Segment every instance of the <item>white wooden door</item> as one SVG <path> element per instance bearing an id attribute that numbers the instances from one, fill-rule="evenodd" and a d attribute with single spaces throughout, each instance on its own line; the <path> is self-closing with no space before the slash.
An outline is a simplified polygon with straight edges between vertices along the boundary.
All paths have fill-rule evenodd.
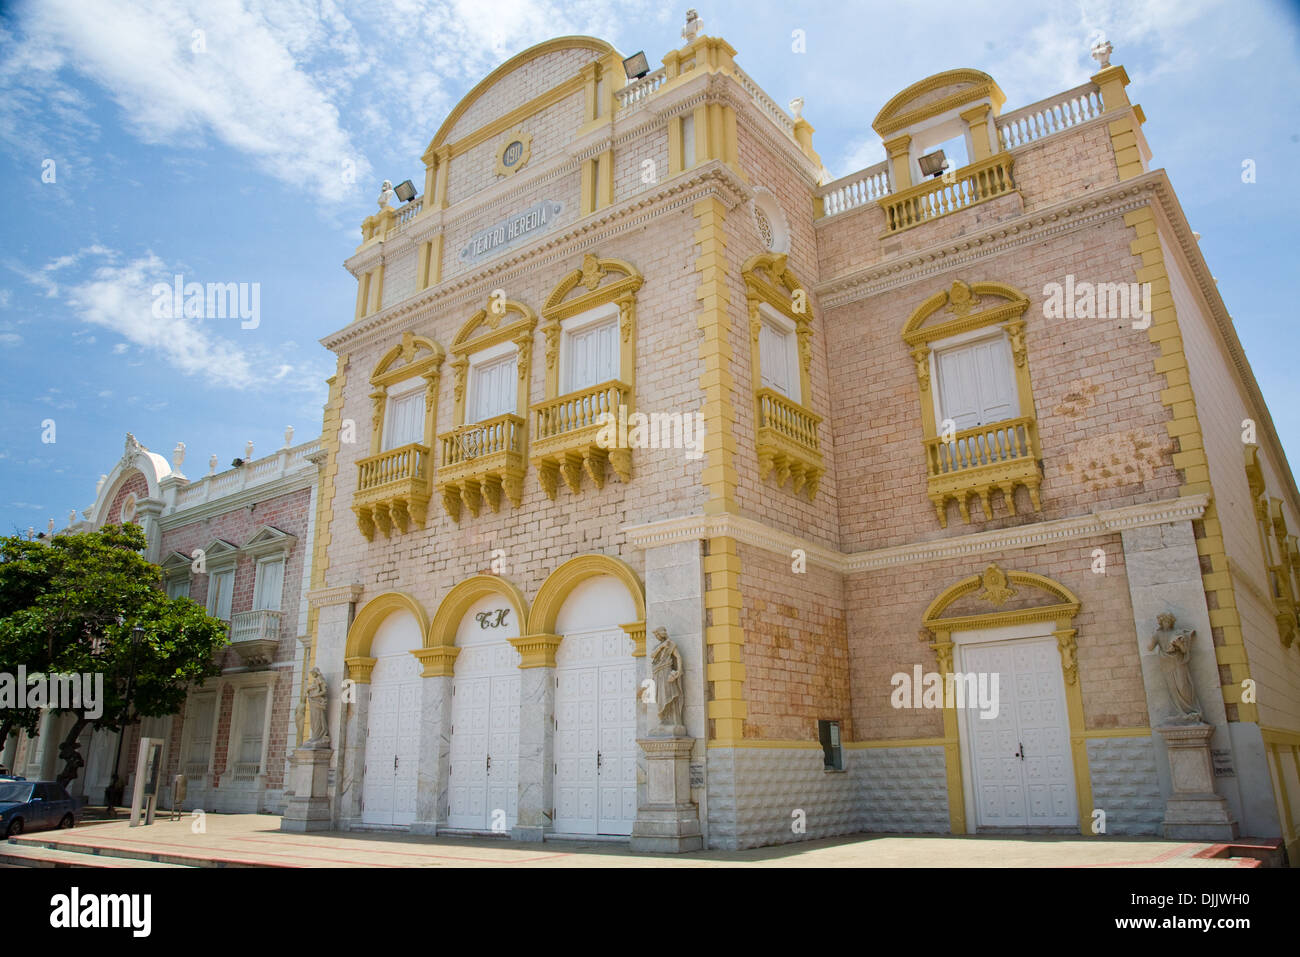
<path id="1" fill-rule="evenodd" d="M 999 674 L 997 717 L 982 717 L 977 707 L 967 707 L 965 717 L 972 760 L 972 783 L 977 825 L 996 827 L 1067 826 L 1078 824 L 1063 680 L 1056 640 L 1049 638 L 962 645 L 962 671 L 966 674 Z"/>
<path id="2" fill-rule="evenodd" d="M 519 697 L 518 653 L 505 641 L 491 641 L 463 647 L 454 667 L 450 758 L 448 827 L 478 830 L 511 829 L 517 820 L 518 776 Z"/>
<path id="3" fill-rule="evenodd" d="M 584 634 L 566 634 L 557 652 L 555 754 L 555 827 L 556 833 L 630 835 L 636 816 L 636 691 L 635 662 L 630 653 L 630 641 L 620 628 Z"/>
<path id="4" fill-rule="evenodd" d="M 418 728 L 420 712 L 420 669 L 418 660 L 408 652 L 378 658 L 372 671 L 363 787 L 362 820 L 366 823 L 388 825 L 408 825 L 414 821 L 418 757 Z"/>

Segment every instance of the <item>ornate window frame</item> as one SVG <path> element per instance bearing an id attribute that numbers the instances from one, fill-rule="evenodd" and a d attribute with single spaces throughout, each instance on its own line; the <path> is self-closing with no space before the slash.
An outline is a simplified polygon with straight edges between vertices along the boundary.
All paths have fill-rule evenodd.
<path id="1" fill-rule="evenodd" d="M 1265 567 L 1266 589 L 1273 608 L 1280 641 L 1285 648 L 1292 648 L 1300 628 L 1300 621 L 1297 617 L 1296 575 L 1300 572 L 1300 555 L 1295 550 L 1296 537 L 1289 534 L 1281 500 L 1268 495 L 1257 443 L 1249 443 L 1244 446 L 1245 469 Z"/>
<path id="2" fill-rule="evenodd" d="M 638 270 L 627 261 L 586 253 L 581 266 L 565 276 L 547 298 L 542 309 L 546 369 L 544 400 L 531 406 L 532 460 L 538 471 L 540 485 L 550 499 L 555 500 L 561 475 L 573 494 L 580 492 L 584 472 L 598 488 L 603 488 L 607 461 L 624 484 L 631 479 L 631 450 L 626 448 L 603 448 L 596 440 L 605 412 L 618 416 L 623 406 L 630 414 L 635 407 L 636 317 L 636 294 L 645 280 Z M 619 336 L 619 378 L 571 393 L 560 394 L 560 359 L 564 321 L 611 304 L 618 308 Z M 574 293 L 581 285 L 586 291 Z"/>
<path id="3" fill-rule="evenodd" d="M 420 527 L 425 526 L 432 469 L 430 449 L 436 422 L 438 390 L 445 351 L 436 341 L 407 330 L 402 335 L 400 343 L 385 353 L 370 376 L 372 405 L 370 455 L 358 461 L 358 483 L 353 506 L 360 531 L 369 542 L 377 528 L 389 537 L 394 527 L 405 533 L 412 522 Z M 422 441 L 387 450 L 382 449 L 389 388 L 413 378 L 425 379 L 425 414 Z"/>
<path id="4" fill-rule="evenodd" d="M 991 493 L 1001 489 L 1009 511 L 1015 515 L 1014 492 L 1016 485 L 1026 486 L 1034 511 L 1040 511 L 1039 489 L 1041 473 L 1036 413 L 1026 345 L 1028 297 L 1013 286 L 993 281 L 967 283 L 956 279 L 949 288 L 927 298 L 911 315 L 902 329 L 902 339 L 910 350 L 918 381 L 929 494 L 941 526 L 947 526 L 946 508 L 948 499 L 956 499 L 963 521 L 970 523 L 969 496 L 979 495 L 986 520 L 991 518 Z M 958 463 L 965 453 L 956 448 L 968 430 L 956 433 L 956 442 L 941 440 L 933 383 L 937 374 L 935 351 L 948 339 L 999 326 L 1010 347 L 1020 415 L 1008 422 L 1018 424 L 1006 435 L 1020 454 L 991 463 L 968 465 Z M 928 320 L 942 309 L 951 317 L 929 325 Z M 982 435 L 969 438 L 977 447 L 986 437 Z M 992 425 L 979 427 L 990 434 L 998 430 Z"/>
<path id="5" fill-rule="evenodd" d="M 439 435 L 439 487 L 445 512 L 459 523 L 462 503 L 476 518 L 485 498 L 494 512 L 499 511 L 503 491 L 515 508 L 521 504 L 523 478 L 526 467 L 526 413 L 530 388 L 533 339 L 538 320 L 532 309 L 522 303 L 494 296 L 460 329 L 450 348 L 454 378 L 453 430 Z M 512 342 L 517 354 L 517 388 L 514 410 L 481 422 L 467 422 L 468 382 L 474 354 Z M 475 441 L 467 445 L 464 437 L 474 433 Z"/>
<path id="6" fill-rule="evenodd" d="M 820 448 L 819 429 L 822 417 L 812 411 L 811 367 L 813 330 L 811 294 L 788 267 L 786 254 L 769 251 L 753 256 L 743 264 L 742 273 L 747 296 L 751 346 L 751 375 L 756 411 L 756 441 L 760 478 L 764 480 L 775 470 L 778 487 L 784 487 L 787 480 L 793 479 L 792 490 L 796 495 L 806 490 L 809 500 L 814 500 L 825 468 Z M 794 327 L 799 383 L 797 401 L 762 386 L 760 343 L 764 307 L 772 310 Z"/>

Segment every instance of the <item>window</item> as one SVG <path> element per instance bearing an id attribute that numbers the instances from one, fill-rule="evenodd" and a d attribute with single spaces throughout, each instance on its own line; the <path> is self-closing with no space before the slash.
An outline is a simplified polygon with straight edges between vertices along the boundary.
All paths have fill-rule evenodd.
<path id="1" fill-rule="evenodd" d="M 250 780 L 261 772 L 262 747 L 265 722 L 265 709 L 267 698 L 267 688 L 253 688 L 244 692 L 241 726 L 235 770 L 235 780 Z"/>
<path id="2" fill-rule="evenodd" d="M 257 566 L 257 579 L 255 589 L 254 610 L 280 610 L 284 577 L 284 561 L 280 559 L 259 562 Z"/>
<path id="3" fill-rule="evenodd" d="M 479 422 L 507 413 L 515 412 L 518 392 L 517 375 L 517 356 L 512 351 L 511 354 L 471 366 L 471 392 L 470 411 L 466 421 Z"/>
<path id="4" fill-rule="evenodd" d="M 839 721 L 819 720 L 818 725 L 819 739 L 823 750 L 824 762 L 824 770 L 843 770 L 843 762 Z"/>
<path id="5" fill-rule="evenodd" d="M 207 601 L 207 612 L 217 618 L 229 621 L 231 616 L 234 569 L 210 572 Z"/>
<path id="6" fill-rule="evenodd" d="M 616 316 L 603 321 L 578 323 L 573 330 L 565 329 L 561 364 L 564 370 L 563 393 L 575 392 L 619 378 L 620 352 L 618 337 L 618 322 Z"/>
<path id="7" fill-rule="evenodd" d="M 788 327 L 764 310 L 759 339 L 760 366 L 762 387 L 772 389 L 797 402 L 800 397 L 796 342 L 793 324 Z"/>
<path id="8" fill-rule="evenodd" d="M 174 577 L 166 580 L 166 593 L 171 598 L 189 598 L 190 583 L 188 578 Z"/>
<path id="9" fill-rule="evenodd" d="M 951 419 L 958 431 L 1015 418 L 1019 414 L 1015 379 L 1012 371 L 1010 351 L 1005 336 L 1000 335 L 945 349 L 939 346 L 935 353 L 938 388 L 938 407 L 941 421 Z"/>
<path id="10" fill-rule="evenodd" d="M 187 742 L 184 760 L 184 772 L 188 778 L 202 778 L 208 773 L 211 750 L 213 723 L 216 697 L 209 695 L 191 699 L 190 704 L 191 712 L 186 721 Z"/>
<path id="11" fill-rule="evenodd" d="M 425 397 L 426 385 L 421 379 L 394 386 L 390 393 L 385 418 L 385 431 L 382 450 L 387 451 L 411 444 L 423 444 L 425 440 L 424 430 L 425 420 Z"/>

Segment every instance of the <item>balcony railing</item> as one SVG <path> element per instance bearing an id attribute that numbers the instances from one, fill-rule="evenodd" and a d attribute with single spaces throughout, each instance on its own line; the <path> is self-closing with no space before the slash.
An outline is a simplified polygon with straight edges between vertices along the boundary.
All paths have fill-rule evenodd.
<path id="1" fill-rule="evenodd" d="M 872 203 L 882 199 L 890 193 L 888 160 L 824 185 L 818 191 L 823 201 L 823 216 L 830 216 Z"/>
<path id="2" fill-rule="evenodd" d="M 662 67 L 637 80 L 631 81 L 620 90 L 616 91 L 615 96 L 618 101 L 618 110 L 622 111 L 648 99 L 666 82 L 666 70 Z"/>
<path id="3" fill-rule="evenodd" d="M 438 481 L 445 511 L 458 522 L 462 503 L 477 517 L 484 498 L 495 512 L 499 510 L 503 490 L 513 505 L 518 507 L 522 500 L 522 482 L 525 469 L 524 449 L 525 421 L 519 416 L 507 413 L 484 421 L 466 424 L 439 436 L 441 454 Z"/>
<path id="4" fill-rule="evenodd" d="M 969 496 L 979 495 L 986 519 L 992 516 L 990 498 L 994 490 L 1002 490 L 1010 514 L 1015 514 L 1014 491 L 1019 484 L 1026 487 L 1035 511 L 1040 509 L 1038 491 L 1041 479 L 1036 421 L 1031 415 L 955 432 L 950 438 L 938 437 L 925 439 L 929 496 L 935 506 L 941 525 L 946 526 L 946 507 L 948 499 L 956 499 L 964 521 L 970 523 Z"/>
<path id="5" fill-rule="evenodd" d="M 797 494 L 806 489 L 810 500 L 814 500 L 824 468 L 818 433 L 821 418 L 790 398 L 772 389 L 764 388 L 756 392 L 758 419 L 756 442 L 761 480 L 775 472 L 778 487 L 784 487 L 787 480 L 793 480 L 792 490 Z"/>
<path id="6" fill-rule="evenodd" d="M 956 171 L 952 183 L 940 178 L 932 179 L 886 197 L 880 204 L 885 213 L 887 235 L 908 229 L 1014 191 L 1016 187 L 1012 175 L 1013 158 L 1009 153 L 1001 152 Z"/>
<path id="7" fill-rule="evenodd" d="M 555 499 L 561 475 L 574 494 L 580 492 L 584 471 L 599 488 L 604 486 L 606 461 L 610 464 L 623 482 L 630 481 L 631 449 L 599 442 L 600 433 L 610 419 L 617 421 L 621 414 L 630 414 L 631 388 L 621 381 L 612 380 L 539 403 L 531 407 L 534 428 L 531 460 L 538 467 L 540 484 L 550 498 Z"/>
<path id="8" fill-rule="evenodd" d="M 1104 108 L 1099 89 L 1095 83 L 1090 82 L 999 117 L 996 121 L 999 141 L 1004 149 L 1011 149 L 1040 139 L 1078 124 L 1101 116 Z"/>
<path id="9" fill-rule="evenodd" d="M 269 665 L 273 659 L 280 640 L 280 627 L 283 616 L 283 611 L 262 609 L 232 614 L 230 624 L 231 646 L 249 668 Z"/>
<path id="10" fill-rule="evenodd" d="M 358 466 L 358 483 L 353 505 L 360 529 L 367 540 L 372 540 L 376 527 L 388 537 L 394 525 L 404 534 L 412 521 L 421 527 L 425 525 L 427 506 L 430 495 L 430 460 L 428 447 L 417 444 L 409 444 L 359 460 Z"/>

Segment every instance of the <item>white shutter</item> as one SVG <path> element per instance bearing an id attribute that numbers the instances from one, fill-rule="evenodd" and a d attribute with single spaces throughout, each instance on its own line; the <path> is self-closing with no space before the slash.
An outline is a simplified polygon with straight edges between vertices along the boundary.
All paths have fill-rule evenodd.
<path id="1" fill-rule="evenodd" d="M 618 321 L 611 321 L 584 328 L 567 336 L 565 392 L 574 392 L 617 378 L 619 372 Z"/>
<path id="2" fill-rule="evenodd" d="M 937 353 L 940 408 L 938 426 L 942 432 L 942 419 L 953 419 L 958 431 L 1015 418 L 1019 414 L 1016 389 L 1006 340 L 1001 336 Z"/>
<path id="3" fill-rule="evenodd" d="M 242 720 L 241 738 L 238 762 L 242 764 L 260 766 L 265 715 L 266 689 L 249 689 L 245 696 Z"/>
<path id="4" fill-rule="evenodd" d="M 982 416 L 981 424 L 988 424 L 1014 418 L 1018 415 L 1018 403 L 1010 360 L 1008 344 L 1004 338 L 999 337 L 978 343 L 976 349 Z"/>
<path id="5" fill-rule="evenodd" d="M 227 621 L 231 618 L 233 575 L 233 570 L 212 573 L 210 577 L 208 601 L 208 611 L 213 616 Z"/>
<path id="6" fill-rule="evenodd" d="M 792 391 L 792 381 L 789 357 L 789 333 L 779 330 L 767 321 L 763 321 L 760 328 L 759 347 L 762 386 L 779 392 L 788 398 L 794 398 Z"/>
<path id="7" fill-rule="evenodd" d="M 474 383 L 471 421 L 478 422 L 515 410 L 516 395 L 517 355 L 513 355 L 474 367 Z"/>
<path id="8" fill-rule="evenodd" d="M 186 755 L 186 773 L 205 773 L 208 765 L 211 746 L 212 730 L 215 706 L 215 698 L 210 695 L 200 698 L 190 699 L 193 710 L 188 720 L 190 725 L 188 747 Z"/>
<path id="9" fill-rule="evenodd" d="M 282 598 L 284 564 L 283 560 L 260 562 L 258 569 L 257 591 L 254 610 L 280 610 Z"/>
<path id="10" fill-rule="evenodd" d="M 974 354 L 968 346 L 943 351 L 937 354 L 940 406 L 938 429 L 942 432 L 944 420 L 952 419 L 958 432 L 981 425 L 980 415 L 981 407 Z"/>
<path id="11" fill-rule="evenodd" d="M 389 397 L 385 415 L 385 439 L 383 445 L 384 451 L 415 443 L 424 443 L 424 392 L 423 389 Z"/>

